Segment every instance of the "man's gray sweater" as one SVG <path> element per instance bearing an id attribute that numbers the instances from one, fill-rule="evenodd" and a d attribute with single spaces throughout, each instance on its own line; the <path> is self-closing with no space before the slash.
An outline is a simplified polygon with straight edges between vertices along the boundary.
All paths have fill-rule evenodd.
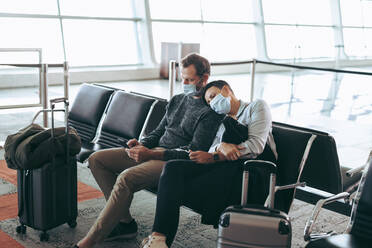
<path id="1" fill-rule="evenodd" d="M 212 143 L 223 117 L 222 115 L 218 115 L 211 109 L 199 98 L 195 98 L 191 95 L 180 94 L 173 97 L 168 104 L 166 108 L 166 113 L 156 129 L 150 133 L 147 137 L 141 140 L 141 143 L 148 148 L 161 147 L 166 148 L 164 155 L 164 160 L 177 159 L 189 159 L 187 150 L 198 151 L 196 150 L 208 151 Z"/>

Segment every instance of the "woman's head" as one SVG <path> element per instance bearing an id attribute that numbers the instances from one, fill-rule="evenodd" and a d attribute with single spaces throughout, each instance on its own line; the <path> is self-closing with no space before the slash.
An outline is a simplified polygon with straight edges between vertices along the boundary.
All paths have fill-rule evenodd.
<path id="1" fill-rule="evenodd" d="M 230 86 L 226 81 L 222 80 L 217 80 L 209 83 L 204 87 L 202 95 L 203 99 L 207 104 L 211 106 L 212 109 L 221 114 L 226 114 L 230 113 L 231 109 L 231 98 L 235 99 L 234 93 L 233 92 Z"/>

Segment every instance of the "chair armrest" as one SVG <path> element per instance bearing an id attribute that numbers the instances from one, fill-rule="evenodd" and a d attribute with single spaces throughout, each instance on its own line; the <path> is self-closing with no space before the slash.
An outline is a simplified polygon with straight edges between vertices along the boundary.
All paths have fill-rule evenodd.
<path id="1" fill-rule="evenodd" d="M 369 154 L 367 161 L 364 165 L 351 169 L 346 172 L 346 176 L 348 177 L 352 177 L 354 174 L 362 171 L 366 168 L 370 161 L 371 159 L 372 161 L 372 150 Z"/>
<path id="2" fill-rule="evenodd" d="M 263 160 L 248 160 L 244 162 L 244 171 L 248 171 L 248 172 L 253 169 L 257 169 L 257 168 L 266 170 L 271 174 L 276 174 L 277 172 L 277 165 L 272 162 Z"/>
<path id="3" fill-rule="evenodd" d="M 321 209 L 323 208 L 323 206 L 328 204 L 339 200 L 344 199 L 345 201 L 349 199 L 350 195 L 350 194 L 346 192 L 343 192 L 332 196 L 328 198 L 322 199 L 317 202 L 314 208 L 311 216 L 307 221 L 304 230 L 304 240 L 307 241 L 325 236 L 329 236 L 332 235 L 332 232 L 319 234 L 311 234 L 313 227 Z"/>

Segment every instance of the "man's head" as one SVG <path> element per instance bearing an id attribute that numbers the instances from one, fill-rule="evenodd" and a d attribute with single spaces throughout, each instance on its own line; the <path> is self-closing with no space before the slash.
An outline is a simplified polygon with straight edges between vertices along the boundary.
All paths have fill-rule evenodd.
<path id="1" fill-rule="evenodd" d="M 205 58 L 195 53 L 193 53 L 188 55 L 181 60 L 181 74 L 183 81 L 183 88 L 185 93 L 189 93 L 193 92 L 198 91 L 205 86 L 209 78 L 210 72 L 210 65 L 209 61 Z"/>
<path id="2" fill-rule="evenodd" d="M 230 86 L 226 81 L 222 80 L 217 80 L 207 84 L 203 89 L 202 93 L 202 97 L 205 102 L 209 105 L 210 105 L 212 109 L 221 114 L 226 114 L 230 113 L 231 109 L 231 100 L 237 100 Z"/>

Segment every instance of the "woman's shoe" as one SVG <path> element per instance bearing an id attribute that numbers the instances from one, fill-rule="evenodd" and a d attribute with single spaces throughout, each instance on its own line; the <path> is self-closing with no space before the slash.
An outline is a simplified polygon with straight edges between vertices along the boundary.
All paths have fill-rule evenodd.
<path id="1" fill-rule="evenodd" d="M 168 246 L 166 244 L 166 237 L 162 236 L 160 236 L 154 235 L 156 236 L 150 235 L 149 237 L 144 239 L 141 244 L 141 247 L 144 248 L 168 248 Z"/>

